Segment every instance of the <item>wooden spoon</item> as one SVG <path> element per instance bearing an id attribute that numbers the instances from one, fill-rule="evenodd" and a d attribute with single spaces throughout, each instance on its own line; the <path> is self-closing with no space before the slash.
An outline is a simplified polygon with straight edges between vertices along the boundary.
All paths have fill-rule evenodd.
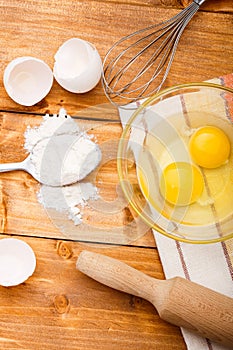
<path id="1" fill-rule="evenodd" d="M 233 346 L 233 299 L 197 284 L 179 277 L 166 280 L 160 280 L 150 277 L 118 260 L 99 254 L 87 251 L 82 251 L 78 258 L 76 266 L 78 270 L 98 281 L 108 286 L 124 292 L 129 293 L 148 300 L 154 305 L 162 319 L 180 327 L 184 327 L 199 334 L 201 336 L 209 339 L 226 346 Z"/>

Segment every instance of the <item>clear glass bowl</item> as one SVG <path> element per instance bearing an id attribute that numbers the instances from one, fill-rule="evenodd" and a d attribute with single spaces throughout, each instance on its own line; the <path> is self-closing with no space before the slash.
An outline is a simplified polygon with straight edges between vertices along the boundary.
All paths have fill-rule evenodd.
<path id="1" fill-rule="evenodd" d="M 233 90 L 211 83 L 192 83 L 169 88 L 151 97 L 138 107 L 124 128 L 119 144 L 117 161 L 121 186 L 126 197 L 135 214 L 143 219 L 150 227 L 171 238 L 190 243 L 208 243 L 222 241 L 233 237 L 233 97 Z M 192 164 L 200 170 L 204 186 L 200 196 L 193 202 L 180 205 L 172 204 L 163 197 L 161 190 L 161 177 L 166 166 L 172 162 L 176 164 L 182 162 Z M 190 153 L 189 139 L 197 129 L 206 126 L 214 126 L 222 130 L 230 141 L 231 151 L 227 162 L 222 165 L 212 169 L 207 169 L 195 163 Z M 185 181 L 181 180 L 179 185 L 183 191 L 190 191 L 194 196 L 200 184 L 192 177 L 188 179 L 186 175 Z M 200 157 L 206 157 L 203 151 Z"/>

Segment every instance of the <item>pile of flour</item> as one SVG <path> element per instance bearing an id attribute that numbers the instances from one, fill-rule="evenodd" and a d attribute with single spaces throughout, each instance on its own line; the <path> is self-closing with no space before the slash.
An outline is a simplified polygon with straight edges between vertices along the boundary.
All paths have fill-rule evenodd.
<path id="1" fill-rule="evenodd" d="M 25 147 L 31 154 L 31 162 L 34 168 L 35 172 L 41 183 L 52 186 L 62 186 L 74 183 L 83 179 L 92 171 L 97 167 L 101 159 L 101 152 L 97 144 L 91 140 L 85 133 L 80 132 L 78 127 L 74 120 L 65 114 L 65 110 L 63 108 L 57 116 L 50 117 L 46 115 L 43 122 L 39 128 L 28 128 L 25 134 Z"/>
<path id="2" fill-rule="evenodd" d="M 31 153 L 31 159 L 35 169 L 40 178 L 45 185 L 41 185 L 38 195 L 39 202 L 46 208 L 54 209 L 60 212 L 66 212 L 69 218 L 73 220 L 76 225 L 80 224 L 82 220 L 81 208 L 85 206 L 90 199 L 94 200 L 98 198 L 98 190 L 94 185 L 88 182 L 76 182 L 83 179 L 92 171 L 96 168 L 101 159 L 101 152 L 97 144 L 91 140 L 90 136 L 80 130 L 78 124 L 71 117 L 67 115 L 65 110 L 61 109 L 58 115 L 45 115 L 40 126 L 32 128 L 28 127 L 25 133 L 25 142 L 24 146 L 27 151 Z"/>

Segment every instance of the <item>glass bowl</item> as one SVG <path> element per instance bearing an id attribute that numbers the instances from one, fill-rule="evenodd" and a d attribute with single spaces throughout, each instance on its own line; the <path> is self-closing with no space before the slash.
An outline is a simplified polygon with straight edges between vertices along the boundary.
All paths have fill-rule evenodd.
<path id="1" fill-rule="evenodd" d="M 233 237 L 233 153 L 232 149 L 233 141 L 233 90 L 216 84 L 208 83 L 192 83 L 169 88 L 156 94 L 141 104 L 133 114 L 124 129 L 119 143 L 117 160 L 119 178 L 125 196 L 136 215 L 142 218 L 148 226 L 173 239 L 190 243 L 209 243 L 223 241 Z M 209 147 L 210 141 L 204 145 L 204 149 L 195 149 L 204 164 L 196 163 L 190 141 L 199 130 L 205 134 L 206 127 L 223 132 L 225 138 L 221 145 L 221 137 L 215 135 L 214 147 Z M 186 198 L 183 202 L 176 199 L 173 203 L 170 195 L 173 190 L 167 184 L 166 169 L 170 168 L 171 162 L 176 168 L 176 174 L 170 173 L 172 183 L 177 175 L 178 181 L 178 192 Z M 214 164 L 216 159 L 223 156 L 226 141 L 227 139 L 230 152 L 225 160 L 219 165 Z M 210 152 L 215 148 L 219 150 L 211 156 L 205 153 L 208 147 Z M 187 166 L 193 171 L 181 170 L 183 165 Z M 214 163 L 210 167 L 205 164 L 209 162 Z M 194 167 L 199 176 L 195 175 Z M 198 141 L 195 147 L 199 147 Z"/>

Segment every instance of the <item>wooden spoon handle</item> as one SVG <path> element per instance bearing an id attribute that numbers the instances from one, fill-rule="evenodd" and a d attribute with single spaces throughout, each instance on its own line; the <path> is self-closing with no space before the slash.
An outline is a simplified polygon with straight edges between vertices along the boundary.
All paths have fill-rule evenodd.
<path id="1" fill-rule="evenodd" d="M 76 267 L 82 272 L 96 280 L 110 287 L 144 298 L 153 303 L 162 319 L 178 326 L 181 326 L 196 332 L 200 335 L 215 341 L 223 345 L 233 346 L 233 299 L 192 282 L 179 277 L 168 280 L 159 280 L 152 278 L 137 270 L 115 259 L 99 254 L 87 251 L 83 251 L 78 258 Z"/>

